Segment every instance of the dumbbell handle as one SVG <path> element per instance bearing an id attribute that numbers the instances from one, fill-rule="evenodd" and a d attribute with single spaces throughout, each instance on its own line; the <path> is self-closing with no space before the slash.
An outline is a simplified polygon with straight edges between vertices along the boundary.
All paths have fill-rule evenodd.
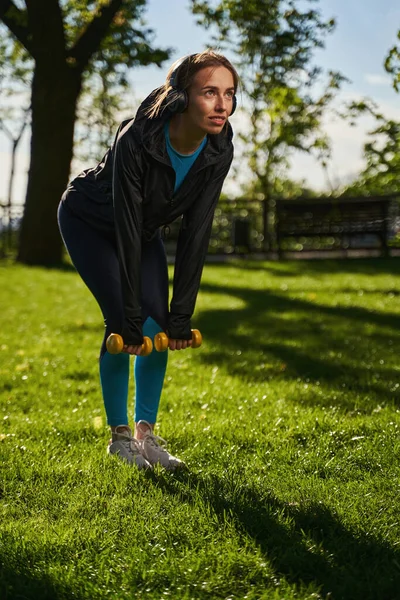
<path id="1" fill-rule="evenodd" d="M 154 338 L 154 343 L 155 349 L 159 352 L 163 352 L 167 350 L 169 345 L 169 337 L 163 332 L 159 332 Z M 192 348 L 197 348 L 201 346 L 202 342 L 202 336 L 200 331 L 196 329 L 192 329 Z"/>
<path id="2" fill-rule="evenodd" d="M 106 344 L 107 351 L 111 354 L 118 354 L 122 352 L 124 345 L 123 337 L 118 334 L 111 333 L 107 339 Z M 153 345 L 151 339 L 145 335 L 143 343 L 141 346 L 142 350 L 140 356 L 148 356 L 152 351 Z"/>

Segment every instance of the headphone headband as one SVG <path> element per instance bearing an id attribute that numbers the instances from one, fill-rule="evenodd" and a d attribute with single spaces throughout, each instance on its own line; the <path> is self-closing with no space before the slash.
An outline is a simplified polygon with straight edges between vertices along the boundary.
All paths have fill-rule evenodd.
<path id="1" fill-rule="evenodd" d="M 172 87 L 176 89 L 177 89 L 178 76 L 181 66 L 188 60 L 197 55 L 195 54 L 188 54 L 179 59 L 177 64 L 176 65 L 169 78 L 169 82 L 171 86 Z"/>

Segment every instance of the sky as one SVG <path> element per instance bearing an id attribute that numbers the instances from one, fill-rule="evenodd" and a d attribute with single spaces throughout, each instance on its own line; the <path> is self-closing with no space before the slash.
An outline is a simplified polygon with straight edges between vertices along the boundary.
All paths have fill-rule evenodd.
<path id="1" fill-rule="evenodd" d="M 393 90 L 390 79 L 382 65 L 389 48 L 396 43 L 396 35 L 400 27 L 400 0 L 320 0 L 315 5 L 326 19 L 334 17 L 337 23 L 335 31 L 326 40 L 325 48 L 316 52 L 314 62 L 325 70 L 338 70 L 351 81 L 344 84 L 335 102 L 338 109 L 347 101 L 368 97 L 374 100 L 386 116 L 400 121 L 400 95 Z M 190 12 L 188 0 L 149 0 L 145 17 L 148 25 L 156 34 L 155 45 L 174 48 L 170 62 L 160 69 L 156 67 L 136 68 L 130 74 L 135 102 L 142 99 L 153 89 L 164 81 L 170 63 L 182 56 L 200 51 L 211 44 L 211 32 L 195 24 L 195 18 Z M 324 128 L 330 138 L 332 146 L 332 158 L 328 167 L 329 180 L 335 185 L 343 184 L 350 180 L 363 166 L 362 149 L 367 137 L 367 133 L 373 126 L 373 121 L 365 117 L 359 121 L 357 127 L 352 127 L 329 114 L 324 121 Z M 326 174 L 312 157 L 304 154 L 296 153 L 291 158 L 291 176 L 317 189 L 325 189 L 329 186 Z M 16 202 L 25 195 L 29 157 L 29 133 L 26 133 L 18 151 L 16 177 L 13 196 Z M 10 158 L 10 142 L 0 131 L 0 200 L 5 200 L 8 183 Z M 232 126 L 236 132 L 246 125 L 239 109 L 231 119 Z M 238 188 L 232 176 L 227 182 L 225 192 L 234 194 Z"/>

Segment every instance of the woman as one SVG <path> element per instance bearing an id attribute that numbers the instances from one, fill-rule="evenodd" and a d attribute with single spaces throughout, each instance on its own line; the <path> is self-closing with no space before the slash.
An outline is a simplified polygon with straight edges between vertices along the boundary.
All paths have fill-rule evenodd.
<path id="1" fill-rule="evenodd" d="M 238 76 L 233 66 L 224 56 L 210 50 L 185 57 L 172 65 L 164 85 L 153 91 L 140 107 L 135 119 L 123 122 L 119 128 L 113 145 L 95 168 L 86 170 L 70 183 L 59 206 L 58 217 L 61 234 L 75 267 L 95 297 L 104 315 L 105 334 L 100 353 L 100 378 L 107 419 L 113 433 L 107 451 L 140 468 L 150 468 L 157 463 L 171 470 L 184 464 L 166 450 L 164 440 L 153 434 L 167 363 L 167 353 L 152 352 L 148 357 L 140 356 L 144 334 L 152 338 L 160 331 L 168 332 L 170 350 L 180 350 L 191 346 L 191 322 L 210 236 L 214 210 L 233 158 L 232 131 L 227 119 L 235 111 Z M 175 263 L 172 301 L 168 310 L 168 280 L 167 261 L 159 229 L 182 216 Z M 127 406 L 130 355 L 135 355 L 135 429 L 133 437 L 128 421 Z M 106 340 L 111 332 L 121 334 L 125 345 L 122 353 L 115 355 L 106 352 Z"/>

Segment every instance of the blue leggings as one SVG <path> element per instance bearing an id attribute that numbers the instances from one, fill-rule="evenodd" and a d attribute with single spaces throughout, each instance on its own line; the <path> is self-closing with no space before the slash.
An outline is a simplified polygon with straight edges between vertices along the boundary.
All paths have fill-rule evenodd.
<path id="1" fill-rule="evenodd" d="M 88 223 L 72 210 L 69 205 L 69 200 L 73 199 L 72 206 L 79 206 L 79 201 L 87 204 L 88 200 L 81 194 L 73 189 L 64 194 L 58 210 L 58 220 L 62 238 L 74 265 L 83 280 L 96 299 L 104 317 L 105 331 L 99 358 L 100 378 L 108 425 L 115 426 L 128 423 L 128 390 L 130 365 L 129 354 L 110 355 L 106 350 L 106 339 L 110 333 L 121 331 L 123 322 L 123 305 L 118 258 L 114 231 L 108 227 Z M 168 271 L 164 245 L 158 234 L 151 242 L 142 242 L 142 303 L 143 333 L 152 338 L 159 331 L 165 330 L 168 316 Z M 160 353 L 153 351 L 149 357 L 135 357 L 135 422 L 142 419 L 155 424 L 167 365 L 168 352 Z"/>

